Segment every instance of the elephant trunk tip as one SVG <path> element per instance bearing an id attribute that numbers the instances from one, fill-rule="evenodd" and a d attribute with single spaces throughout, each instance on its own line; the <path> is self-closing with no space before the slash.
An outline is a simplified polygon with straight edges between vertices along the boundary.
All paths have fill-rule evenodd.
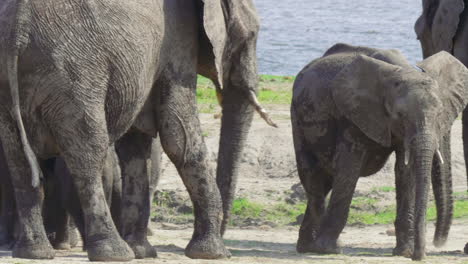
<path id="1" fill-rule="evenodd" d="M 250 91 L 249 94 L 249 99 L 252 104 L 263 120 L 269 125 L 273 127 L 278 128 L 278 125 L 273 121 L 268 113 L 260 104 L 257 98 L 257 97 L 253 91 Z"/>

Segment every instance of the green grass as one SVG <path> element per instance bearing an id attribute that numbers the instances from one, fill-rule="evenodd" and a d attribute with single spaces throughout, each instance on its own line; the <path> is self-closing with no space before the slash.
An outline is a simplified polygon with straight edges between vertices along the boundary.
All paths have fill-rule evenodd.
<path id="1" fill-rule="evenodd" d="M 281 226 L 293 224 L 297 223 L 297 218 L 304 213 L 306 209 L 306 205 L 305 201 L 295 204 L 290 204 L 281 199 L 277 201 L 271 200 L 272 203 L 266 204 L 253 201 L 247 198 L 236 198 L 233 203 L 230 225 L 234 226 L 255 225 L 259 225 L 266 224 L 274 226 Z M 386 206 L 379 205 L 380 200 L 376 198 L 371 198 L 364 196 L 354 197 L 352 202 L 347 223 L 349 225 L 359 225 L 392 224 L 396 216 L 396 206 L 393 204 Z M 160 220 L 176 223 L 188 222 L 192 221 L 193 217 L 191 213 L 182 214 L 173 207 L 170 196 L 162 194 L 161 199 L 154 205 L 157 206 L 156 213 L 151 215 L 157 219 L 164 217 Z M 454 193 L 454 218 L 468 218 L 468 196 L 466 192 Z M 433 202 L 428 205 L 427 218 L 430 222 L 436 220 L 436 210 Z M 381 187 L 381 191 L 388 192 L 392 191 L 391 187 L 385 188 Z"/>
<path id="2" fill-rule="evenodd" d="M 234 200 L 233 204 L 231 221 L 230 224 L 235 226 L 244 224 L 247 220 L 251 220 L 257 223 L 265 222 L 266 221 L 275 225 L 286 225 L 296 221 L 296 219 L 299 215 L 303 214 L 306 208 L 306 204 L 302 203 L 294 205 L 283 202 L 279 202 L 274 204 L 269 204 L 267 205 L 251 201 L 246 198 L 239 198 Z"/>
<path id="3" fill-rule="evenodd" d="M 255 203 L 251 201 L 246 198 L 240 198 L 235 200 L 234 200 L 232 209 L 231 211 L 233 215 L 241 217 L 248 217 L 255 218 L 259 217 L 263 210 L 263 206 L 257 203 Z"/>
<path id="4" fill-rule="evenodd" d="M 362 197 L 358 197 L 353 200 L 348 219 L 348 225 L 359 224 L 369 225 L 376 224 L 390 224 L 394 222 L 396 215 L 396 206 L 394 205 L 389 206 L 379 209 L 377 208 L 374 212 L 367 210 L 363 210 L 363 208 L 369 208 L 374 206 L 377 201 L 376 199 Z M 464 191 L 463 193 L 454 193 L 455 202 L 454 200 L 454 212 L 453 219 L 462 218 L 468 218 L 468 199 L 467 195 Z M 437 215 L 435 206 L 432 202 L 427 211 L 427 218 L 430 222 L 436 220 Z"/>
<path id="5" fill-rule="evenodd" d="M 374 191 L 379 192 L 395 192 L 395 190 L 396 190 L 394 186 L 380 186 L 382 187 L 378 187 L 374 189 Z"/>
<path id="6" fill-rule="evenodd" d="M 285 105 L 290 104 L 292 97 L 292 86 L 294 81 L 294 77 L 286 76 L 260 75 L 259 80 L 259 91 L 258 98 L 261 104 L 283 104 Z M 199 106 L 201 113 L 214 113 L 220 110 L 214 86 L 210 80 L 202 76 L 198 76 L 196 93 Z"/>
<path id="7" fill-rule="evenodd" d="M 364 206 L 369 207 L 369 206 L 371 207 L 375 205 L 378 201 L 378 200 L 374 198 L 370 198 L 361 196 L 359 197 L 357 197 L 352 200 L 351 206 L 360 207 Z"/>

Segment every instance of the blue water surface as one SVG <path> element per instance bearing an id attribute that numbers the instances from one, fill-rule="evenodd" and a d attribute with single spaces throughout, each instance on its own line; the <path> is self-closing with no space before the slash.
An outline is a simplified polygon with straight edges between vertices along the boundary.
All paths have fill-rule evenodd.
<path id="1" fill-rule="evenodd" d="M 419 43 L 414 32 L 414 24 L 422 9 L 421 1 L 413 0 L 277 0 L 254 0 L 261 19 L 261 29 L 258 46 L 259 71 L 263 74 L 286 75 L 294 75 L 313 59 L 322 55 L 329 47 L 338 42 L 382 48 L 394 48 L 402 51 L 410 62 L 414 63 L 421 60 L 422 56 Z"/>

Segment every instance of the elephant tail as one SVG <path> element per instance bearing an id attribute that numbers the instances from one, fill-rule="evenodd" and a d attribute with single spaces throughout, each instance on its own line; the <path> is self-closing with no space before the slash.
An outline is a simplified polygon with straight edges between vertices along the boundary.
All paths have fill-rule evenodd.
<path id="1" fill-rule="evenodd" d="M 40 175 L 39 165 L 37 159 L 37 158 L 30 145 L 23 122 L 21 114 L 19 94 L 18 69 L 18 65 L 19 55 L 25 48 L 29 42 L 29 31 L 30 17 L 29 0 L 19 0 L 17 3 L 17 8 L 14 22 L 11 33 L 11 38 L 12 42 L 9 44 L 11 51 L 7 59 L 7 70 L 11 96 L 12 101 L 11 112 L 12 117 L 15 119 L 20 135 L 21 141 L 26 158 L 31 168 L 32 176 L 31 182 L 33 187 L 39 187 Z"/>

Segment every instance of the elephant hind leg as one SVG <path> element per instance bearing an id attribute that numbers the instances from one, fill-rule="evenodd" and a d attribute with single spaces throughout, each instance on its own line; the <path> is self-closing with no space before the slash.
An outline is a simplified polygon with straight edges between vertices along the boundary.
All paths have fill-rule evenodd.
<path id="1" fill-rule="evenodd" d="M 220 234 L 221 222 L 223 218 L 221 196 L 214 177 L 214 169 L 209 165 L 206 146 L 202 136 L 195 95 L 195 82 L 192 87 L 186 87 L 173 83 L 167 83 L 164 88 L 168 90 L 162 93 L 168 97 L 161 100 L 165 103 L 161 105 L 159 131 L 164 151 L 175 165 L 188 191 L 193 204 L 195 219 L 193 236 L 185 251 L 186 255 L 191 258 L 214 259 L 228 257 L 230 254 L 225 247 Z"/>
<path id="2" fill-rule="evenodd" d="M 331 176 L 327 174 L 327 172 L 320 168 L 313 159 L 312 155 L 307 155 L 307 153 L 302 152 L 297 154 L 296 152 L 298 173 L 306 193 L 308 201 L 306 211 L 299 232 L 299 236 L 296 248 L 299 253 L 304 253 L 309 252 L 312 245 L 317 236 L 322 218 L 325 211 L 325 199 L 327 195 L 331 190 L 332 180 Z"/>
<path id="3" fill-rule="evenodd" d="M 56 121 L 53 125 L 54 130 L 53 132 L 65 163 L 69 170 L 78 194 L 79 199 L 83 212 L 85 227 L 86 248 L 88 252 L 88 258 L 92 261 L 128 261 L 134 258 L 134 254 L 130 248 L 119 235 L 111 217 L 110 210 L 107 204 L 102 183 L 102 175 L 104 163 L 109 147 L 109 140 L 108 133 L 103 111 L 99 109 L 94 109 L 90 107 L 92 109 L 86 109 L 67 117 L 67 120 L 75 120 L 77 122 L 64 124 Z M 93 117 L 88 117 L 86 113 L 93 113 Z M 72 118 L 77 116 L 85 116 L 80 119 Z"/>
<path id="4" fill-rule="evenodd" d="M 25 156 L 20 139 L 11 117 L 7 117 L 2 115 L 0 121 L 2 124 L 0 133 L 6 160 L 10 173 L 16 201 L 20 234 L 13 249 L 12 256 L 17 258 L 40 259 L 49 259 L 53 258 L 55 254 L 47 238 L 42 218 L 42 203 L 44 198 L 44 194 L 41 187 L 34 188 L 31 183 L 31 173 L 30 168 Z"/>

